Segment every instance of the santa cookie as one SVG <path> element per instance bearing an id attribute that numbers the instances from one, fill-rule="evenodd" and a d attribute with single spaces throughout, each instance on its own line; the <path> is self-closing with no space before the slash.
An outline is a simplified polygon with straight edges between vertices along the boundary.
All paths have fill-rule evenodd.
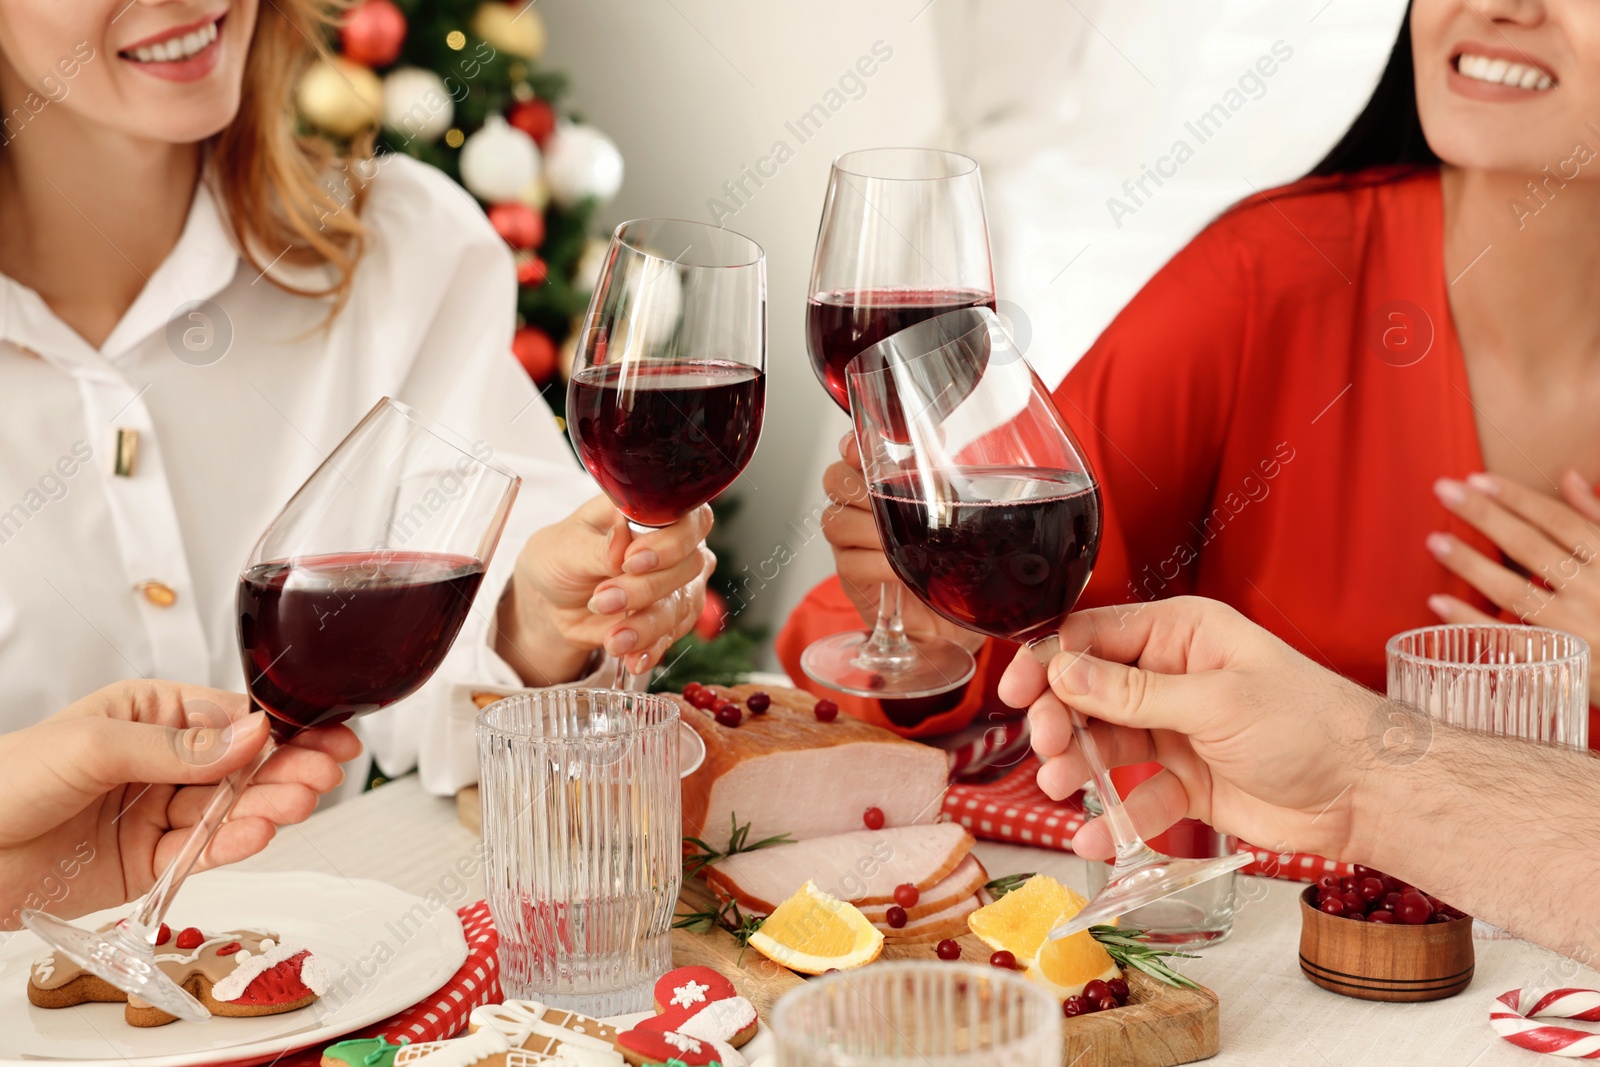
<path id="1" fill-rule="evenodd" d="M 491 1027 L 480 1029 L 466 1037 L 455 1040 L 411 1044 L 397 1051 L 394 1060 L 395 1067 L 535 1067 L 540 1064 L 558 1067 L 623 1067 L 624 1060 L 615 1047 L 600 1041 L 558 1042 L 549 1053 L 516 1046 L 499 1030 Z"/>
<path id="2" fill-rule="evenodd" d="M 276 935 L 249 931 L 237 931 L 208 935 L 191 926 L 175 933 L 163 923 L 155 941 L 155 963 L 165 974 L 201 1002 L 213 1015 L 235 1017 L 274 1015 L 306 1007 L 321 996 L 331 984 L 325 968 L 308 950 L 280 944 Z M 127 995 L 56 952 L 34 963 L 27 992 L 31 1003 L 42 1008 L 64 1008 L 87 1002 L 126 1002 L 125 1021 L 136 1027 L 153 1027 L 176 1021 L 174 1017 L 135 996 Z"/>

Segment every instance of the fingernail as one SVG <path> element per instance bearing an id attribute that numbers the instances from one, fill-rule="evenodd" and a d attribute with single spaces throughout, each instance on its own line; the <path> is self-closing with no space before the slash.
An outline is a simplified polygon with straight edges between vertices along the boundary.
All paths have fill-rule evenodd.
<path id="1" fill-rule="evenodd" d="M 1052 661 L 1048 672 L 1052 688 L 1059 694 L 1078 695 L 1088 694 L 1091 690 L 1094 678 L 1093 664 L 1083 654 L 1069 653 L 1062 653 Z"/>
<path id="2" fill-rule="evenodd" d="M 1488 495 L 1494 495 L 1498 493 L 1500 488 L 1500 483 L 1498 478 L 1487 473 L 1477 472 L 1468 476 L 1466 480 L 1468 484 L 1479 491 Z"/>
<path id="3" fill-rule="evenodd" d="M 1450 539 L 1444 534 L 1436 532 L 1429 534 L 1426 540 L 1426 545 L 1429 551 L 1437 557 L 1443 557 L 1449 554 L 1452 550 Z"/>
<path id="4" fill-rule="evenodd" d="M 1427 598 L 1427 604 L 1430 610 L 1441 616 L 1447 615 L 1449 607 L 1449 599 L 1442 595 L 1432 595 Z"/>
<path id="5" fill-rule="evenodd" d="M 1466 493 L 1462 483 L 1446 478 L 1439 478 L 1434 484 L 1433 488 L 1438 499 L 1448 507 L 1458 507 L 1466 501 Z"/>
<path id="6" fill-rule="evenodd" d="M 612 587 L 596 593 L 588 603 L 588 609 L 595 614 L 604 615 L 613 614 L 621 611 L 626 607 L 627 599 L 626 593 L 621 589 Z"/>
<path id="7" fill-rule="evenodd" d="M 642 549 L 628 558 L 623 565 L 623 570 L 628 573 L 635 574 L 649 572 L 659 567 L 659 555 L 652 549 Z"/>
<path id="8" fill-rule="evenodd" d="M 608 653 L 619 657 L 633 650 L 637 644 L 639 639 L 637 632 L 631 629 L 622 629 L 612 636 L 607 643 Z"/>

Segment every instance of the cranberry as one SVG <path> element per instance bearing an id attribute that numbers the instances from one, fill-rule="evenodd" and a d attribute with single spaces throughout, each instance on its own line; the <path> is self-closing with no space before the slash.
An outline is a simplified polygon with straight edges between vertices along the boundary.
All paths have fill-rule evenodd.
<path id="1" fill-rule="evenodd" d="M 758 691 L 750 695 L 745 703 L 753 714 L 763 714 L 769 709 L 771 702 L 770 694 Z"/>
<path id="2" fill-rule="evenodd" d="M 1339 879 L 1331 874 L 1325 874 L 1317 882 L 1320 891 L 1336 891 L 1339 887 Z"/>
<path id="3" fill-rule="evenodd" d="M 1383 924 L 1394 924 L 1396 920 L 1394 913 L 1386 909 L 1376 909 L 1367 917 L 1369 922 Z"/>
<path id="4" fill-rule="evenodd" d="M 953 961 L 961 958 L 961 947 L 954 939 L 946 939 L 939 942 L 936 948 L 936 953 L 939 959 L 947 961 Z"/>
<path id="5" fill-rule="evenodd" d="M 1093 979 L 1084 986 L 1082 993 L 1085 1000 L 1092 1004 L 1098 1004 L 1101 999 L 1110 995 L 1109 987 L 1105 981 L 1098 979 Z"/>
<path id="6" fill-rule="evenodd" d="M 826 723 L 834 721 L 837 717 L 839 711 L 838 706 L 834 701 L 825 698 L 818 700 L 814 708 L 814 714 L 817 720 Z"/>
<path id="7" fill-rule="evenodd" d="M 1352 892 L 1356 889 L 1357 881 L 1354 877 L 1348 876 L 1341 878 L 1339 883 L 1341 892 Z"/>
<path id="8" fill-rule="evenodd" d="M 742 721 L 742 716 L 737 706 L 732 704 L 724 704 L 715 711 L 715 721 L 720 725 L 727 727 L 738 727 Z"/>
<path id="9" fill-rule="evenodd" d="M 154 944 L 157 946 L 164 945 L 172 938 L 172 932 L 170 926 L 165 923 L 161 923 L 158 929 L 157 935 Z"/>
<path id="10" fill-rule="evenodd" d="M 1065 1017 L 1070 1018 L 1088 1013 L 1091 1009 L 1082 996 L 1071 996 L 1064 1001 L 1062 1010 Z"/>
<path id="11" fill-rule="evenodd" d="M 1382 880 L 1376 877 L 1370 876 L 1364 878 L 1359 882 L 1357 891 L 1364 900 L 1369 901 L 1377 900 L 1385 895 L 1386 889 Z"/>
<path id="12" fill-rule="evenodd" d="M 1351 912 L 1364 914 L 1366 910 L 1366 902 L 1358 892 L 1343 892 L 1342 899 L 1346 912 Z"/>
<path id="13" fill-rule="evenodd" d="M 908 919 L 906 911 L 898 905 L 891 905 L 885 910 L 885 922 L 893 929 L 903 928 L 907 923 Z"/>
<path id="14" fill-rule="evenodd" d="M 1102 1011 L 1113 1010 L 1120 1006 L 1114 997 L 1108 994 L 1098 1000 L 1098 1009 Z"/>
<path id="15" fill-rule="evenodd" d="M 1396 911 L 1402 896 L 1400 892 L 1396 891 L 1390 891 L 1382 898 L 1380 906 L 1384 909 L 1392 912 Z"/>
<path id="16" fill-rule="evenodd" d="M 696 708 L 702 710 L 711 710 L 720 699 L 717 694 L 709 690 L 702 688 L 691 694 L 686 694 L 685 698 Z"/>
<path id="17" fill-rule="evenodd" d="M 913 884 L 905 883 L 895 887 L 893 897 L 896 903 L 905 908 L 915 907 L 920 898 L 920 890 Z"/>
<path id="18" fill-rule="evenodd" d="M 1005 950 L 998 950 L 992 954 L 989 961 L 991 966 L 1002 969 L 1017 970 L 1017 961 L 1015 956 L 1012 952 Z"/>
<path id="19" fill-rule="evenodd" d="M 682 690 L 683 696 L 687 699 L 695 692 L 704 690 L 704 686 L 700 683 L 696 681 L 691 681 L 684 686 Z"/>
<path id="20" fill-rule="evenodd" d="M 1452 917 L 1442 912 L 1435 911 L 1429 918 L 1428 924 L 1439 924 L 1453 921 Z"/>
<path id="21" fill-rule="evenodd" d="M 1126 981 L 1120 977 L 1108 981 L 1107 985 L 1111 993 L 1119 1003 L 1124 1005 L 1128 1003 L 1130 996 L 1130 991 Z"/>
<path id="22" fill-rule="evenodd" d="M 876 831 L 882 829 L 885 823 L 884 813 L 878 807 L 870 807 L 863 813 L 863 822 L 867 829 Z"/>
<path id="23" fill-rule="evenodd" d="M 821 973 L 824 975 L 839 973 L 838 968 L 828 968 Z"/>
<path id="24" fill-rule="evenodd" d="M 1344 915 L 1345 909 L 1341 898 L 1335 897 L 1331 897 L 1320 904 L 1320 910 L 1328 915 L 1339 916 Z"/>
<path id="25" fill-rule="evenodd" d="M 219 957 L 230 956 L 240 951 L 242 947 L 241 943 L 237 941 L 232 941 L 217 948 L 216 953 Z"/>
<path id="26" fill-rule="evenodd" d="M 1408 925 L 1421 925 L 1427 923 L 1433 911 L 1426 898 L 1419 893 L 1409 893 L 1402 896 L 1397 914 L 1401 922 Z"/>
<path id="27" fill-rule="evenodd" d="M 176 947 L 183 950 L 191 950 L 199 947 L 205 940 L 204 936 L 198 928 L 191 927 L 182 929 L 176 936 Z"/>
<path id="28" fill-rule="evenodd" d="M 1353 876 L 1358 879 L 1380 873 L 1373 869 L 1359 864 L 1352 865 Z"/>

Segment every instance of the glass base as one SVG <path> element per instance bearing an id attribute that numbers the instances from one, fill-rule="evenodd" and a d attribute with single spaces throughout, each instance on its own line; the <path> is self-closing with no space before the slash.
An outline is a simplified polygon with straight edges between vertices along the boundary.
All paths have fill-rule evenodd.
<path id="1" fill-rule="evenodd" d="M 1163 856 L 1141 846 L 1139 857 L 1126 863 L 1120 861 L 1113 869 L 1111 879 L 1080 912 L 1047 935 L 1053 940 L 1063 938 L 1097 925 L 1109 923 L 1134 910 L 1245 866 L 1252 860 L 1252 854 L 1243 852 L 1221 857 L 1199 859 L 1181 859 Z"/>
<path id="2" fill-rule="evenodd" d="M 624 951 L 613 953 L 587 953 L 571 951 L 563 945 L 553 952 L 551 942 L 541 940 L 517 941 L 519 934 L 502 925 L 510 934 L 502 934 L 499 949 L 501 987 L 506 1000 L 536 1000 L 553 1008 L 599 1018 L 649 1011 L 653 1005 L 655 984 L 661 975 L 673 967 L 670 935 L 658 934 L 638 939 Z"/>
<path id="3" fill-rule="evenodd" d="M 875 655 L 868 646 L 872 635 L 868 630 L 834 635 L 814 642 L 803 653 L 800 666 L 810 678 L 830 688 L 853 695 L 872 698 L 914 698 L 938 695 L 959 688 L 974 676 L 976 664 L 974 658 L 959 645 L 941 638 L 906 635 L 905 640 L 911 647 L 911 655 L 889 657 Z"/>
<path id="4" fill-rule="evenodd" d="M 152 945 L 131 922 L 106 932 L 87 931 L 39 911 L 24 911 L 21 922 L 52 947 L 79 965 L 131 996 L 135 996 L 170 1015 L 190 1022 L 207 1022 L 213 1017 L 200 1002 L 156 966 Z"/>

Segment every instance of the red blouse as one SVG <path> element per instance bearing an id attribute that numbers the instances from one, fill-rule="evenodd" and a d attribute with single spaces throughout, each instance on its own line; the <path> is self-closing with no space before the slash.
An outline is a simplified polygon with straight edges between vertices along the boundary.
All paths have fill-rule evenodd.
<path id="1" fill-rule="evenodd" d="M 1463 359 L 1449 308 L 1442 256 L 1442 199 L 1436 170 L 1365 174 L 1355 179 L 1312 179 L 1250 199 L 1224 214 L 1174 257 L 1123 310 L 1053 394 L 1099 476 L 1106 508 L 1104 541 L 1082 607 L 1196 594 L 1227 602 L 1310 657 L 1376 690 L 1385 689 L 1385 641 L 1397 632 L 1438 622 L 1425 603 L 1430 594 L 1448 593 L 1492 613 L 1490 602 L 1435 561 L 1423 544 L 1429 531 L 1449 531 L 1497 559 L 1498 549 L 1439 504 L 1430 487 L 1439 476 L 1461 478 L 1484 467 Z M 800 680 L 799 653 L 815 638 L 862 625 L 834 577 L 812 590 L 776 640 L 780 660 Z M 927 737 L 963 727 L 981 713 L 1010 715 L 993 693 L 1014 648 L 991 640 L 980 654 L 980 677 L 956 705 L 900 733 Z M 861 718 L 891 726 L 879 701 L 847 698 L 840 705 Z"/>

